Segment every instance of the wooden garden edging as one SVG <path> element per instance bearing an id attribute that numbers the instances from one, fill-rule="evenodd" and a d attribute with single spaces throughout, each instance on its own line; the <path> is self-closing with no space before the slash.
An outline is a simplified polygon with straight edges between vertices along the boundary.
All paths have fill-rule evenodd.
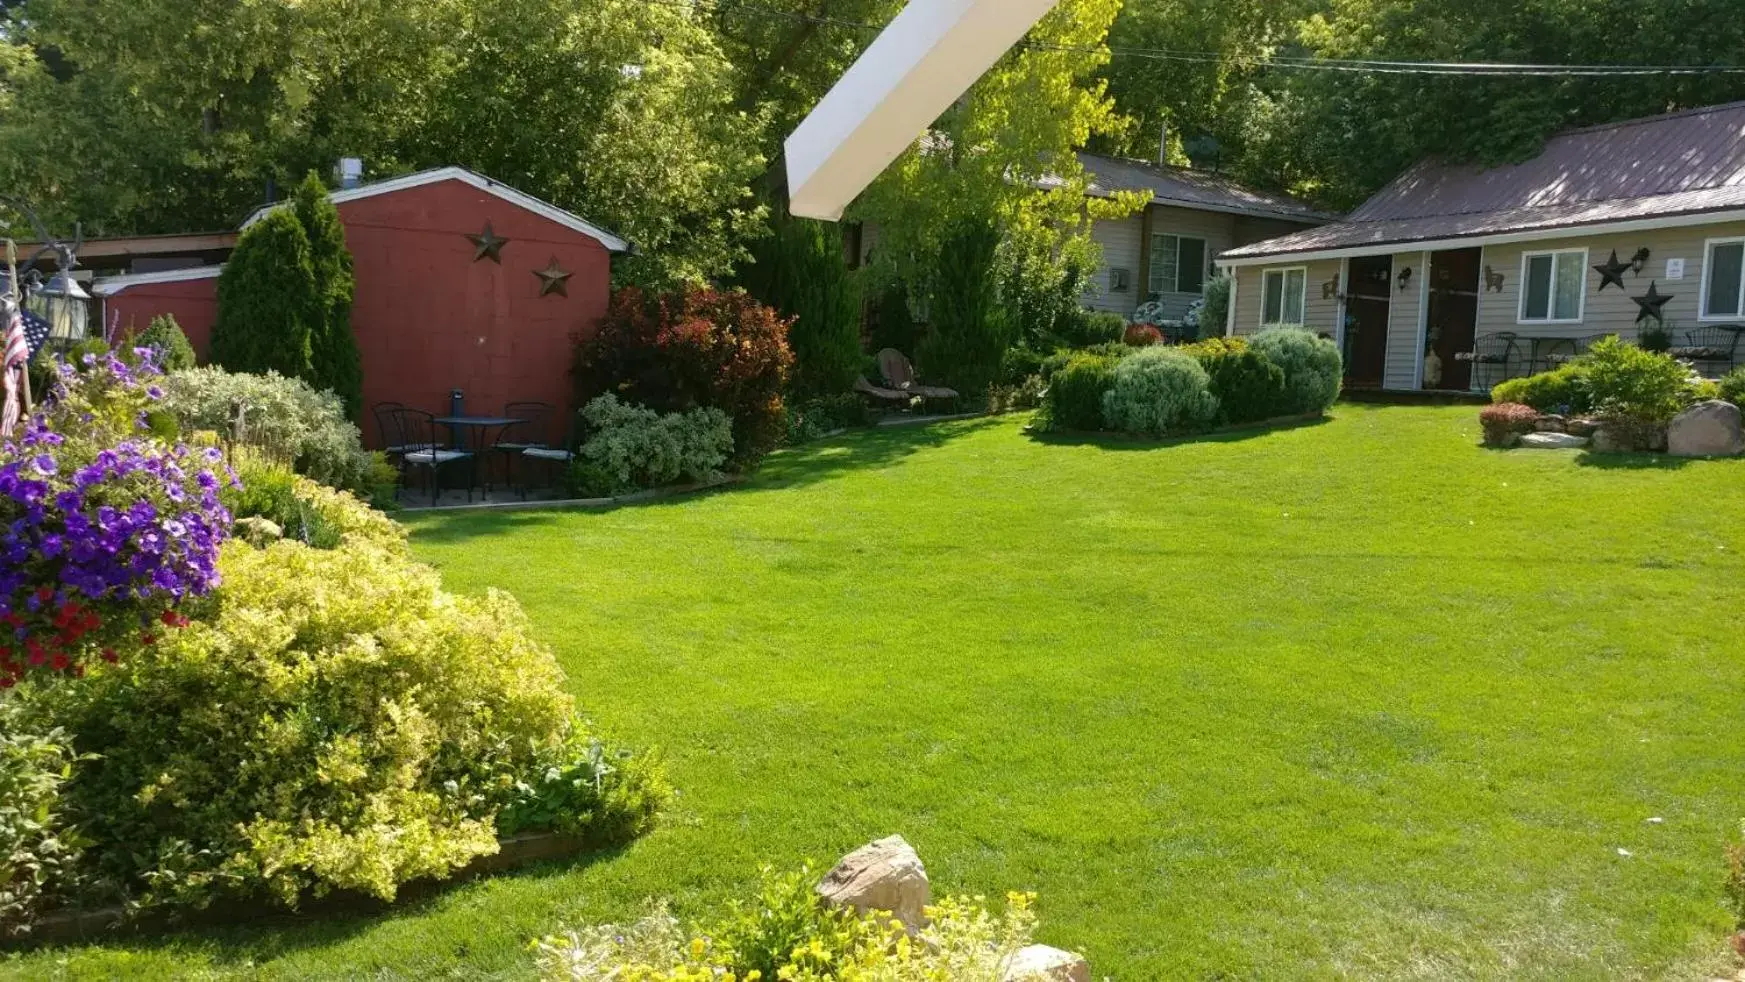
<path id="1" fill-rule="evenodd" d="M 575 857 L 589 850 L 585 839 L 552 833 L 534 833 L 500 840 L 498 853 L 478 857 L 445 879 L 420 879 L 403 885 L 395 901 L 387 902 L 366 895 L 339 891 L 317 900 L 307 900 L 295 911 L 263 902 L 226 903 L 177 916 L 147 913 L 129 921 L 124 907 L 53 912 L 35 923 L 27 933 L 12 937 L 0 936 L 0 949 L 16 949 L 45 943 L 89 940 L 107 936 L 124 927 L 134 932 L 160 932 L 174 929 L 236 925 L 267 918 L 308 917 L 383 910 L 464 881 L 541 862 Z"/>

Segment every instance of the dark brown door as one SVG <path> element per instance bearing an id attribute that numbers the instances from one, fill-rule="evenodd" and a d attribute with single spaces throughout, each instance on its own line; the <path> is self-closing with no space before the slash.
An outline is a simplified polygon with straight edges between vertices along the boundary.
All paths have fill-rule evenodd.
<path id="1" fill-rule="evenodd" d="M 1348 268 L 1349 281 L 1346 286 L 1345 383 L 1352 387 L 1380 387 L 1384 378 L 1391 293 L 1391 256 L 1351 258 Z"/>
<path id="2" fill-rule="evenodd" d="M 1426 357 L 1424 389 L 1467 390 L 1471 385 L 1471 362 L 1456 359 L 1460 353 L 1472 351 L 1474 346 L 1480 276 L 1481 249 L 1444 250 L 1432 254 L 1430 269 L 1429 301 L 1425 350 L 1434 353 L 1435 360 Z M 1432 378 L 1433 371 L 1439 371 L 1440 379 Z"/>

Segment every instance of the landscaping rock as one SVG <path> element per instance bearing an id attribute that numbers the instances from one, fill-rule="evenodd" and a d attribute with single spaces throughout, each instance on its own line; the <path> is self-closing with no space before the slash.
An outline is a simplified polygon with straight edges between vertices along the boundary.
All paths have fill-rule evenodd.
<path id="1" fill-rule="evenodd" d="M 1592 450 L 1603 453 L 1625 453 L 1663 450 L 1666 445 L 1666 431 L 1658 426 L 1618 421 L 1607 421 L 1602 423 L 1592 436 Z"/>
<path id="2" fill-rule="evenodd" d="M 914 849 L 899 835 L 871 842 L 850 854 L 817 885 L 818 893 L 832 906 L 853 908 L 856 912 L 883 911 L 891 914 L 913 932 L 927 925 L 924 908 L 930 903 L 930 889 L 924 866 Z"/>
<path id="3" fill-rule="evenodd" d="M 257 546 L 263 546 L 283 538 L 283 530 L 280 525 L 264 517 L 254 516 L 237 520 L 234 524 L 236 535 Z"/>
<path id="4" fill-rule="evenodd" d="M 1031 945 L 1019 951 L 1007 965 L 1002 977 L 1004 982 L 1033 982 L 1038 979 L 1050 982 L 1090 982 L 1091 977 L 1088 962 L 1080 955 L 1044 945 Z"/>
<path id="5" fill-rule="evenodd" d="M 1518 444 L 1522 448 L 1543 449 L 1572 449 L 1586 447 L 1590 442 L 1588 438 L 1560 432 L 1536 432 L 1523 435 Z"/>
<path id="6" fill-rule="evenodd" d="M 1671 455 L 1685 457 L 1708 456 L 1733 456 L 1745 451 L 1745 435 L 1739 407 L 1725 401 L 1711 400 L 1696 405 L 1674 418 L 1668 428 L 1668 450 Z"/>
<path id="7" fill-rule="evenodd" d="M 1542 432 L 1563 433 L 1567 432 L 1567 422 L 1564 417 L 1553 414 L 1549 414 L 1540 417 L 1534 424 L 1536 432 Z"/>
<path id="8" fill-rule="evenodd" d="M 1592 437 L 1600 426 L 1599 421 L 1592 419 L 1578 418 L 1565 421 L 1565 431 L 1573 435 L 1587 437 Z"/>

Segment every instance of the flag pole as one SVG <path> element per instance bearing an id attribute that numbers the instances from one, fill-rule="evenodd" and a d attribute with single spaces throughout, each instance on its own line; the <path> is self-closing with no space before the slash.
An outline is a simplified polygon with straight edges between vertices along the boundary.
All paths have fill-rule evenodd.
<path id="1" fill-rule="evenodd" d="M 17 272 L 17 244 L 10 238 L 5 238 L 6 263 L 8 276 L 6 300 L 14 305 L 22 312 L 23 296 Z M 19 382 L 21 417 L 29 414 L 32 403 L 29 375 L 29 357 L 21 368 Z"/>

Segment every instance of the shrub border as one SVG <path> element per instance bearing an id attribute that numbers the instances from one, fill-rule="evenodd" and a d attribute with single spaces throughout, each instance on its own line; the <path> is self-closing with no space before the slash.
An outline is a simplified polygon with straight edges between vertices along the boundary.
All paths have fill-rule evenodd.
<path id="1" fill-rule="evenodd" d="M 1022 431 L 1038 437 L 1064 436 L 1082 438 L 1099 438 L 1139 444 L 1161 445 L 1193 442 L 1208 437 L 1238 432 L 1283 429 L 1287 429 L 1332 418 L 1327 410 L 1313 413 L 1279 416 L 1257 421 L 1223 425 L 1196 432 L 1153 437 L 1108 430 L 1054 429 L 1040 429 L 1034 422 L 1025 424 Z"/>

